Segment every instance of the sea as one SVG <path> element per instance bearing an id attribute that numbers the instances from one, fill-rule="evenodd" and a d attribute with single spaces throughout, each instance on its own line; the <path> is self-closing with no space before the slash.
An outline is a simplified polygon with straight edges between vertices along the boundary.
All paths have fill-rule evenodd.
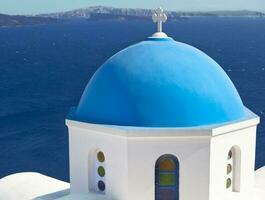
<path id="1" fill-rule="evenodd" d="M 60 24 L 0 28 L 0 178 L 15 173 L 28 171 L 39 172 L 69 182 L 68 139 L 67 128 L 65 124 L 65 119 L 70 107 L 77 105 L 84 89 L 94 72 L 112 55 L 130 45 L 146 39 L 155 31 L 156 25 L 147 20 L 104 20 L 94 21 L 78 20 Z M 171 37 L 178 41 L 190 44 L 200 49 L 217 61 L 231 78 L 238 90 L 245 105 L 261 117 L 261 123 L 258 128 L 257 141 L 256 168 L 265 165 L 265 18 L 228 18 L 206 17 L 197 17 L 168 22 L 164 26 L 164 31 Z"/>

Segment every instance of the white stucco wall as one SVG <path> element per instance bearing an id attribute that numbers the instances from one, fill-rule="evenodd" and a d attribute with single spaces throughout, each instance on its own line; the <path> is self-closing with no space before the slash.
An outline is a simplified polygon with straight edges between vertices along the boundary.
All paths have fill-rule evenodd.
<path id="1" fill-rule="evenodd" d="M 197 200 L 199 199 L 204 200 L 209 199 L 209 172 L 210 142 L 209 137 L 151 137 L 147 138 L 144 137 L 140 138 L 130 138 L 128 144 L 129 183 L 129 193 L 128 200 L 155 200 L 155 164 L 158 158 L 163 155 L 168 154 L 174 155 L 178 158 L 180 171 L 179 172 L 179 190 L 180 200 Z"/>
<path id="2" fill-rule="evenodd" d="M 97 150 L 102 150 L 106 158 L 106 197 L 115 200 L 155 200 L 155 164 L 158 158 L 163 155 L 168 154 L 174 155 L 178 158 L 180 166 L 179 179 L 179 200 L 217 200 L 221 198 L 225 199 L 242 200 L 251 197 L 253 190 L 255 153 L 256 127 L 259 122 L 259 118 L 251 112 L 246 119 L 236 122 L 205 127 L 181 128 L 145 128 L 129 127 L 109 126 L 90 124 L 66 120 L 69 128 L 70 158 L 70 173 L 71 191 L 75 193 L 88 193 L 90 187 L 89 180 L 92 164 L 89 164 L 89 155 Z M 240 193 L 231 192 L 229 194 L 226 189 L 226 176 L 227 156 L 229 151 L 235 144 L 241 148 L 241 188 Z"/>
<path id="3" fill-rule="evenodd" d="M 154 200 L 155 184 L 154 176 L 155 172 L 155 164 L 158 158 L 165 154 L 171 154 L 175 156 L 179 159 L 180 167 L 180 190 L 181 200 L 195 200 L 199 195 L 201 199 L 208 199 L 209 191 L 209 176 L 210 138 L 207 136 L 175 136 L 165 137 L 161 134 L 157 137 L 150 135 L 151 129 L 144 131 L 149 133 L 149 137 L 127 137 L 126 132 L 124 136 L 109 134 L 102 132 L 84 128 L 69 126 L 70 162 L 70 172 L 71 192 L 85 193 L 89 191 L 89 178 L 92 166 L 89 163 L 89 152 L 99 149 L 105 153 L 106 161 L 106 196 L 119 200 Z M 194 192 L 190 193 L 191 188 Z"/>
<path id="4" fill-rule="evenodd" d="M 88 193 L 91 186 L 89 183 L 89 181 L 91 185 L 91 172 L 93 167 L 89 161 L 90 157 L 88 156 L 93 156 L 93 152 L 99 148 L 105 155 L 105 162 L 106 178 L 105 176 L 106 184 L 106 196 L 110 198 L 126 199 L 127 195 L 127 160 L 126 139 L 119 136 L 115 136 L 96 131 L 78 128 L 71 127 L 69 128 L 70 162 L 70 174 L 71 192 L 78 193 Z"/>
<path id="5" fill-rule="evenodd" d="M 212 138 L 211 143 L 211 162 L 210 181 L 211 185 L 210 194 L 210 199 L 215 200 L 217 196 L 230 199 L 240 200 L 244 199 L 243 197 L 250 193 L 254 185 L 255 158 L 256 136 L 256 124 L 255 126 L 249 127 L 226 133 L 226 134 L 216 136 Z M 226 180 L 228 177 L 226 169 L 227 169 L 227 160 L 229 150 L 234 146 L 240 149 L 241 155 L 234 154 L 232 159 L 241 159 L 241 164 L 238 170 L 240 170 L 240 192 L 234 192 L 226 188 Z M 237 173 L 235 170 L 231 173 Z M 231 181 L 236 181 L 235 179 Z"/>

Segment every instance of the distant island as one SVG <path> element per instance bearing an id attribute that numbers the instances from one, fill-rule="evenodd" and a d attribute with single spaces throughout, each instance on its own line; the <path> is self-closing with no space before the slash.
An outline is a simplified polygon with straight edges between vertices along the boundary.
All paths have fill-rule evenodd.
<path id="1" fill-rule="evenodd" d="M 148 9 L 141 9 L 123 8 L 119 8 L 100 6 L 96 6 L 94 7 L 90 7 L 82 9 L 78 9 L 70 11 L 37 15 L 43 17 L 61 18 L 68 19 L 76 18 L 99 19 L 104 19 L 108 18 L 113 19 L 126 18 L 124 19 L 139 18 L 146 18 L 150 19 L 150 18 L 154 10 Z M 184 12 L 170 11 L 166 11 L 168 18 L 172 20 L 177 19 L 181 17 L 265 17 L 265 13 L 253 11 L 220 11 L 198 12 Z"/>
<path id="2" fill-rule="evenodd" d="M 41 25 L 46 24 L 57 23 L 61 20 L 59 20 L 55 18 L 46 17 L 30 16 L 14 15 L 10 15 L 0 14 L 0 27 L 7 26 L 16 26 L 33 25 Z"/>
<path id="3" fill-rule="evenodd" d="M 0 26 L 15 26 L 32 25 L 36 25 L 56 23 L 66 22 L 72 19 L 103 20 L 109 19 L 112 20 L 119 20 L 142 19 L 149 19 L 154 11 L 150 9 L 142 9 L 122 8 L 118 8 L 99 6 L 95 6 L 86 8 L 63 12 L 52 13 L 27 16 L 18 15 L 14 16 L 2 14 L 0 14 Z M 193 17 L 255 17 L 265 17 L 265 13 L 261 12 L 253 11 L 244 11 L 219 11 L 197 12 L 188 12 L 166 11 L 166 12 L 170 21 L 171 19 L 172 21 L 182 19 Z"/>

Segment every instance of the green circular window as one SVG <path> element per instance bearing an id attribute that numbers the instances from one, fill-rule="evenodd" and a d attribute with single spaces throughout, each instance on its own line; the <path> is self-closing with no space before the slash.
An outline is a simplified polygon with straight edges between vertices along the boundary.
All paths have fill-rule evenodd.
<path id="1" fill-rule="evenodd" d="M 98 152 L 97 157 L 98 161 L 100 162 L 104 162 L 105 161 L 105 157 L 103 152 L 99 151 L 101 152 Z"/>
<path id="2" fill-rule="evenodd" d="M 232 181 L 229 177 L 226 182 L 226 187 L 227 189 L 231 187 Z"/>
<path id="3" fill-rule="evenodd" d="M 105 171 L 104 167 L 101 166 L 97 168 L 99 169 L 97 170 L 100 177 L 104 177 L 105 175 Z"/>

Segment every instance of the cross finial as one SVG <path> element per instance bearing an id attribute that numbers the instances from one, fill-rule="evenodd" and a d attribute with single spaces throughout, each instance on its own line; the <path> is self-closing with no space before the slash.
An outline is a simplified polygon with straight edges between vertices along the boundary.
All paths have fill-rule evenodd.
<path id="1" fill-rule="evenodd" d="M 164 12 L 162 8 L 161 7 L 155 10 L 153 15 L 152 16 L 153 22 L 156 23 L 157 23 L 157 30 L 158 28 L 157 32 L 162 32 L 162 23 L 165 23 L 167 20 L 167 16 Z"/>

